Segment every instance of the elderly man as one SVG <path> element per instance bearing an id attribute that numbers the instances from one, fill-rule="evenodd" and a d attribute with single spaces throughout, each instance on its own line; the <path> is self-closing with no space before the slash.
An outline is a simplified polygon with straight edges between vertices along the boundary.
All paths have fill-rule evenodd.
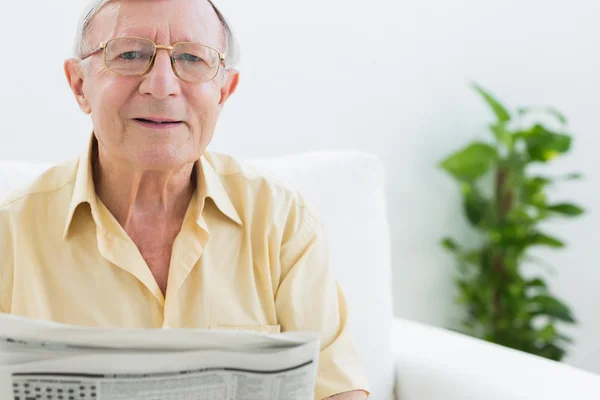
<path id="1" fill-rule="evenodd" d="M 366 379 L 348 327 L 346 303 L 328 265 L 326 244 L 322 228 L 299 195 L 261 177 L 248 174 L 231 158 L 206 151 L 222 108 L 237 86 L 240 74 L 232 68 L 236 58 L 235 40 L 225 18 L 209 0 L 96 0 L 80 24 L 77 40 L 77 57 L 64 62 L 67 80 L 81 110 L 92 117 L 93 129 L 89 144 L 78 159 L 56 166 L 0 204 L 0 312 L 87 326 L 151 328 L 171 327 L 221 329 L 246 329 L 274 333 L 282 331 L 309 330 L 320 332 L 322 345 L 315 398 L 366 399 L 368 391 Z M 58 127 L 48 127 L 48 134 Z"/>

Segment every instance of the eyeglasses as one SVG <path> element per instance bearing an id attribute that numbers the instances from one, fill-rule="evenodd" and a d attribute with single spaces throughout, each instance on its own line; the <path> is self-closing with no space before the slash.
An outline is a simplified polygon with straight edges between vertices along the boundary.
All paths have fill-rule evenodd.
<path id="1" fill-rule="evenodd" d="M 104 50 L 104 59 L 106 67 L 111 71 L 121 76 L 139 76 L 144 74 L 152 68 L 156 57 L 157 50 L 164 49 L 170 52 L 171 65 L 176 76 L 188 82 L 199 83 L 209 81 L 216 77 L 222 64 L 224 65 L 225 55 L 209 46 L 193 42 L 179 42 L 172 46 L 155 44 L 152 40 L 139 37 L 119 37 L 101 43 L 98 49 L 82 58 L 83 60 Z"/>

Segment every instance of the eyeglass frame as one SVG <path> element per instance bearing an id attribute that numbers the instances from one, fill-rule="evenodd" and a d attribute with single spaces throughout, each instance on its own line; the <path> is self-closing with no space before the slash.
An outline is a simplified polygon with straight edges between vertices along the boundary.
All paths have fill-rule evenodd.
<path id="1" fill-rule="evenodd" d="M 172 45 L 161 45 L 157 44 L 152 40 L 147 38 L 134 36 L 120 36 L 101 42 L 98 48 L 80 59 L 82 61 L 104 50 L 104 64 L 110 71 L 120 76 L 142 76 L 152 69 L 155 62 L 157 51 L 161 49 L 168 50 L 171 63 L 172 69 L 176 76 L 187 82 L 198 83 L 208 82 L 215 78 L 220 73 L 221 66 L 225 67 L 226 53 L 222 53 L 214 47 L 198 42 L 178 42 Z M 175 67 L 175 62 L 172 55 L 173 48 L 179 44 L 197 44 L 215 51 L 219 56 L 219 63 L 214 76 L 208 80 L 202 81 L 190 81 L 185 79 L 180 76 Z M 108 56 L 107 49 L 109 43 L 118 39 L 141 39 L 151 42 L 154 46 L 154 52 L 145 70 L 138 74 L 128 75 L 119 73 L 114 71 L 108 66 L 107 57 Z"/>

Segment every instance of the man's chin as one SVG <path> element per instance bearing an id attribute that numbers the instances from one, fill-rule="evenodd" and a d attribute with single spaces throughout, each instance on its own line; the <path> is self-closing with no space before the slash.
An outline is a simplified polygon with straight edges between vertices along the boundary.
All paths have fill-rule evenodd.
<path id="1" fill-rule="evenodd" d="M 178 124 L 173 126 L 155 129 L 146 127 L 141 127 L 137 126 L 129 131 L 136 136 L 136 141 L 141 141 L 150 143 L 158 141 L 159 142 L 170 143 L 172 142 L 177 143 L 183 139 L 189 138 L 190 132 L 186 124 Z"/>

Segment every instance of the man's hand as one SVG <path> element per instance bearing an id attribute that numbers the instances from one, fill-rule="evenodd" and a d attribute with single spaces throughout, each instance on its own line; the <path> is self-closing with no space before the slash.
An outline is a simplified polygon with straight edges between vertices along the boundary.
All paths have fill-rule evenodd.
<path id="1" fill-rule="evenodd" d="M 349 392 L 336 395 L 333 396 L 328 398 L 327 400 L 366 400 L 367 396 L 365 392 L 363 391 L 351 391 L 353 392 Z"/>

